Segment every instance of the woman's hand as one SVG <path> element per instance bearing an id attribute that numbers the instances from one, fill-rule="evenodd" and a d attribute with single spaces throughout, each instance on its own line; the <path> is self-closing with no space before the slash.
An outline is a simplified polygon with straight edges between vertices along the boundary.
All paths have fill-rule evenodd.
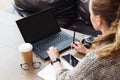
<path id="1" fill-rule="evenodd" d="M 47 52 L 50 58 L 50 59 L 55 58 L 59 58 L 59 54 L 58 49 L 59 48 L 51 46 L 50 48 L 49 46 L 49 50 Z"/>
<path id="2" fill-rule="evenodd" d="M 75 49 L 76 51 L 81 53 L 86 54 L 88 53 L 88 49 L 80 42 L 75 42 L 71 44 L 71 47 Z"/>
<path id="3" fill-rule="evenodd" d="M 49 47 L 49 50 L 47 52 L 50 58 L 50 59 L 55 58 L 59 58 L 59 54 L 58 49 L 57 47 L 50 46 L 52 47 Z M 54 62 L 53 66 L 56 72 L 56 73 L 60 72 L 63 67 L 61 63 L 59 61 L 55 63 Z"/>

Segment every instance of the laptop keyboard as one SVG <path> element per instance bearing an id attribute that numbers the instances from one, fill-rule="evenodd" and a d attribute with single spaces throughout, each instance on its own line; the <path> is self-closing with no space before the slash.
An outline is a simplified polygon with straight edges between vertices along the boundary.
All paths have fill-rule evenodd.
<path id="1" fill-rule="evenodd" d="M 34 44 L 35 47 L 37 47 L 37 49 L 38 51 L 42 52 L 42 51 L 46 51 L 50 46 L 54 46 L 57 45 L 57 44 L 66 40 L 70 39 L 70 37 L 66 35 L 64 35 L 64 33 L 61 33 L 61 32 L 56 35 L 53 35 L 52 37 L 49 38 L 47 38 L 47 41 L 46 40 L 43 40 Z M 47 42 L 47 43 L 46 43 Z"/>

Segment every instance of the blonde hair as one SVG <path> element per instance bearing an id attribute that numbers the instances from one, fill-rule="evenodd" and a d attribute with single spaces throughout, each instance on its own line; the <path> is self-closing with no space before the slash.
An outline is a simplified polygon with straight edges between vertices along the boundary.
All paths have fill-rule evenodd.
<path id="1" fill-rule="evenodd" d="M 92 48 L 96 49 L 95 48 L 98 50 L 98 55 L 101 57 L 106 57 L 117 54 L 120 52 L 120 0 L 91 0 L 92 2 L 92 9 L 94 14 L 97 15 L 101 15 L 105 20 L 108 26 L 110 26 L 110 30 L 106 32 L 107 33 L 103 35 L 95 40 L 92 46 Z M 105 43 L 103 42 L 108 42 L 105 46 L 101 47 L 99 46 L 101 43 Z M 101 9 L 99 8 L 102 7 Z"/>
<path id="2" fill-rule="evenodd" d="M 118 23 L 114 24 L 118 26 L 113 26 L 116 27 L 117 27 L 116 32 L 116 34 L 115 32 L 113 33 L 110 34 L 115 34 L 115 35 L 113 39 L 114 39 L 113 42 L 111 42 L 99 49 L 99 56 L 101 57 L 105 57 L 109 56 L 114 55 L 120 52 L 120 21 L 119 19 Z M 104 38 L 106 37 L 108 36 L 104 36 Z M 111 39 L 111 38 L 110 37 L 110 39 Z"/>

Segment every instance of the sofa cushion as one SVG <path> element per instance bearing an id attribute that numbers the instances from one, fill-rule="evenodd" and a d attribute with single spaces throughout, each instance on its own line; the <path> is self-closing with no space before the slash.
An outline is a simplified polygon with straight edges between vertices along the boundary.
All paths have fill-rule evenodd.
<path id="1" fill-rule="evenodd" d="M 78 15 L 76 9 L 76 1 L 78 0 L 14 0 L 15 5 L 14 6 L 18 12 L 21 16 L 25 17 L 39 11 L 44 11 L 48 10 L 52 12 L 56 16 L 59 26 L 62 27 L 68 28 L 74 21 L 74 19 L 78 17 Z"/>
<path id="2" fill-rule="evenodd" d="M 20 8 L 24 9 L 25 11 L 32 12 L 37 12 L 37 11 L 49 8 L 51 8 L 63 6 L 71 3 L 73 0 L 14 0 L 15 5 L 19 7 Z"/>
<path id="3" fill-rule="evenodd" d="M 88 7 L 89 1 L 90 0 L 14 0 L 14 6 L 15 8 L 21 16 L 26 17 L 30 15 L 39 11 L 40 12 L 48 10 L 52 12 L 54 14 L 55 14 L 57 21 L 59 26 L 64 28 L 74 30 L 73 27 L 73 26 L 77 26 L 77 31 L 82 33 L 96 36 L 96 35 L 100 33 L 100 32 L 94 30 L 91 24 L 89 10 L 89 5 Z"/>
<path id="4" fill-rule="evenodd" d="M 79 19 L 77 20 L 75 20 L 77 21 L 68 28 L 68 29 L 73 30 L 74 30 L 74 26 L 76 26 L 76 31 L 81 33 L 89 35 L 96 36 L 99 34 L 101 34 L 101 32 L 99 31 L 95 31 L 95 30 L 91 24 L 86 24 L 84 20 L 83 22 L 82 18 L 81 20 Z"/>
<path id="5" fill-rule="evenodd" d="M 77 6 L 78 10 L 78 17 L 82 18 L 82 21 L 83 19 L 86 23 L 87 24 L 91 24 L 90 18 L 89 7 L 89 1 L 91 0 L 79 0 L 77 1 L 78 7 Z"/>

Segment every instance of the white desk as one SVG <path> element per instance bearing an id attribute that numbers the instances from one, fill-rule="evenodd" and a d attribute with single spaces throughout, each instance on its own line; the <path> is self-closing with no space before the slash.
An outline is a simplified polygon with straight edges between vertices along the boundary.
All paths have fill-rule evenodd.
<path id="1" fill-rule="evenodd" d="M 20 54 L 18 50 L 18 46 L 22 43 L 24 43 L 24 41 L 15 22 L 15 20 L 20 19 L 20 17 L 16 16 L 15 15 L 4 12 L 1 12 L 0 10 L 0 80 L 41 80 L 36 74 L 49 63 L 48 59 L 47 61 L 43 60 L 39 57 L 37 57 L 34 53 L 34 61 L 40 61 L 42 64 L 40 68 L 40 69 L 35 70 L 35 69 L 28 70 L 26 71 L 22 70 L 19 64 L 21 63 L 21 59 Z M 76 36 L 80 41 L 81 39 L 84 35 L 85 34 L 83 34 L 77 33 Z M 61 29 L 64 31 L 70 34 L 71 35 L 73 35 L 73 31 L 68 30 L 64 29 Z"/>

